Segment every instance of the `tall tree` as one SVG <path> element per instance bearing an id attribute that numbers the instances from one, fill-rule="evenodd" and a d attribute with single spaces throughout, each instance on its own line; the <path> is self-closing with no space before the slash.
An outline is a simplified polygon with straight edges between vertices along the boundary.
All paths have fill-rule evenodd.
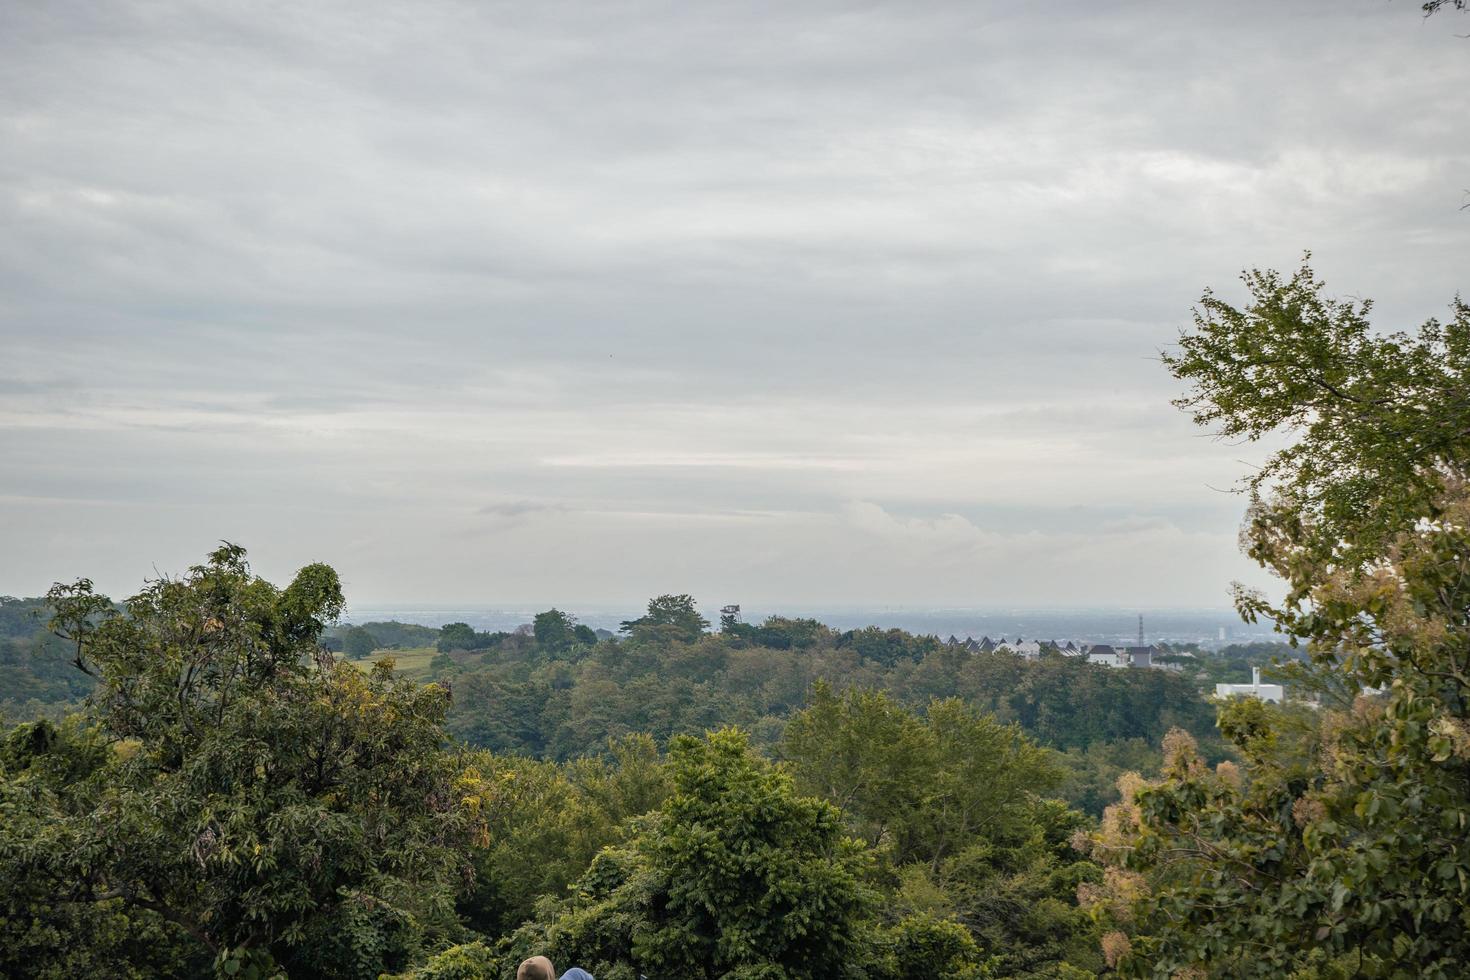
<path id="1" fill-rule="evenodd" d="M 171 931 L 224 973 L 279 967 L 304 977 L 367 977 L 405 965 L 424 937 L 454 928 L 452 898 L 470 872 L 466 847 L 484 829 L 468 793 L 478 782 L 443 751 L 440 723 L 449 703 L 447 690 L 398 682 L 386 661 L 368 674 L 336 661 L 317 646 L 320 631 L 343 607 L 337 576 L 327 565 L 307 566 L 283 589 L 250 574 L 243 549 L 226 545 L 179 579 L 161 578 L 127 601 L 122 616 L 86 582 L 52 589 L 53 628 L 69 640 L 76 665 L 99 680 L 80 727 L 55 744 L 43 739 L 6 761 L 0 787 L 0 890 L 9 904 L 38 909 L 118 903 L 126 913 Z"/>
<path id="2" fill-rule="evenodd" d="M 626 846 L 603 851 L 575 887 L 571 898 L 519 932 L 497 956 L 482 947 L 452 951 L 417 974 L 421 977 L 506 975 L 523 956 L 544 952 L 557 963 L 580 963 L 602 980 L 634 980 L 639 975 L 693 979 L 857 977 L 870 954 L 866 929 L 876 897 L 864 880 L 870 864 L 862 845 L 844 835 L 839 811 L 826 801 L 798 796 L 788 775 L 751 751 L 743 734 L 726 729 L 702 739 L 681 736 L 671 743 L 668 768 L 673 794 L 637 828 L 638 833 Z M 466 972 L 450 973 L 449 965 L 463 963 Z"/>
<path id="3" fill-rule="evenodd" d="M 1278 432 L 1299 434 L 1245 482 L 1255 504 L 1247 543 L 1252 555 L 1266 562 L 1280 536 L 1290 533 L 1312 561 L 1361 563 L 1380 557 L 1389 539 L 1442 507 L 1445 480 L 1465 480 L 1470 456 L 1470 305 L 1456 299 L 1448 321 L 1429 320 L 1415 333 L 1380 333 L 1370 326 L 1371 301 L 1335 300 L 1306 263 L 1287 279 L 1273 271 L 1252 270 L 1242 277 L 1253 301 L 1240 309 L 1207 291 L 1197 310 L 1194 330 L 1180 337 L 1179 352 L 1162 355 L 1167 368 L 1191 389 L 1175 403 L 1220 437 L 1255 441 Z"/>
<path id="4" fill-rule="evenodd" d="M 789 721 L 782 745 L 783 755 L 792 761 L 799 787 L 841 805 L 869 846 L 890 848 L 897 864 L 920 861 L 937 870 L 943 861 L 978 839 L 996 838 L 1030 821 L 1032 802 L 1061 782 L 1062 772 L 1050 751 L 1035 746 L 1017 727 L 1003 725 L 954 699 L 933 702 L 923 718 L 879 692 L 851 692 L 839 697 L 825 684 L 816 685 L 809 706 Z"/>
<path id="5" fill-rule="evenodd" d="M 472 650 L 483 646 L 481 640 L 482 634 L 477 633 L 469 624 L 461 622 L 455 622 L 443 625 L 436 643 L 437 649 L 441 652 Z"/>
<path id="6" fill-rule="evenodd" d="M 1076 903 L 1077 884 L 1100 877 L 1100 868 L 1078 856 L 1068 843 L 1071 833 L 1090 822 L 1081 814 L 1041 797 L 1061 779 L 1054 753 L 1031 744 L 1015 726 L 1006 726 L 954 699 L 932 702 L 922 717 L 881 693 L 853 691 L 839 697 L 819 683 L 808 707 L 789 722 L 781 751 L 791 763 L 798 787 L 840 804 L 851 829 L 874 848 L 886 876 L 902 882 L 889 911 L 957 917 L 998 975 L 1068 975 L 1100 966 L 1094 925 Z"/>
<path id="7" fill-rule="evenodd" d="M 645 615 L 637 619 L 621 622 L 621 630 L 639 638 L 670 639 L 685 642 L 693 642 L 709 627 L 709 623 L 697 610 L 693 597 L 686 594 L 665 594 L 650 600 Z"/>
<path id="8" fill-rule="evenodd" d="M 363 659 L 368 657 L 381 646 L 376 636 L 365 628 L 358 626 L 353 626 L 344 631 L 342 638 L 344 652 L 350 659 Z"/>
<path id="9" fill-rule="evenodd" d="M 1470 951 L 1470 585 L 1470 309 L 1456 301 L 1449 324 L 1427 323 L 1416 335 L 1371 333 L 1366 306 L 1328 299 L 1309 268 L 1288 280 L 1258 271 L 1245 277 L 1254 301 L 1239 311 L 1208 294 L 1196 328 L 1168 364 L 1195 387 L 1182 403 L 1227 433 L 1257 438 L 1283 428 L 1297 435 L 1251 483 L 1257 497 L 1244 533 L 1249 553 L 1287 585 L 1284 603 L 1241 590 L 1237 602 L 1246 617 L 1269 616 L 1316 664 L 1364 693 L 1348 709 L 1306 713 L 1248 702 L 1221 711 L 1220 728 L 1239 750 L 1243 766 L 1208 770 L 1183 732 L 1166 737 L 1164 778 L 1152 784 L 1131 778 L 1088 847 L 1114 865 L 1106 887 L 1092 897 L 1125 927 L 1110 939 L 1109 958 L 1128 973 L 1163 976 L 1179 971 L 1236 976 L 1461 976 Z"/>
<path id="10" fill-rule="evenodd" d="M 577 624 L 575 618 L 554 608 L 535 615 L 533 625 L 533 634 L 538 645 L 545 650 L 552 651 L 564 650 L 578 640 L 576 629 Z"/>

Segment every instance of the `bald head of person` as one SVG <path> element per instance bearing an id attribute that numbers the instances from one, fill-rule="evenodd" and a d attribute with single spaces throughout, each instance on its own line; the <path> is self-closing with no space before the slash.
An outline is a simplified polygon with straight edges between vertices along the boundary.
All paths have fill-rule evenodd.
<path id="1" fill-rule="evenodd" d="M 516 980 L 556 980 L 554 968 L 550 960 L 544 956 L 534 956 L 523 961 L 518 968 L 516 975 Z"/>

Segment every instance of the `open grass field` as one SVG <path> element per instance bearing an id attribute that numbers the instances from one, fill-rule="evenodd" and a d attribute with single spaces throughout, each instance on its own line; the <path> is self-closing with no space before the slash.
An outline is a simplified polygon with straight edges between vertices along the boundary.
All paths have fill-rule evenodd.
<path id="1" fill-rule="evenodd" d="M 393 658 L 396 671 L 411 680 L 423 681 L 428 679 L 429 665 L 438 652 L 435 647 L 427 647 L 377 650 L 369 657 L 351 662 L 360 669 L 366 671 L 376 662 L 385 658 Z"/>

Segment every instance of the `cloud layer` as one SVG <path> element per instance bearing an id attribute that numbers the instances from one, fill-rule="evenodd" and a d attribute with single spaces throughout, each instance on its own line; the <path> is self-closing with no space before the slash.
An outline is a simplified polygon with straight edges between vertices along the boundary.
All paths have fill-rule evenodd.
<path id="1" fill-rule="evenodd" d="M 317 559 L 339 565 L 356 601 L 625 601 L 676 589 L 716 601 L 1223 604 L 1229 579 L 1253 574 L 1234 550 L 1240 500 L 1222 493 L 1260 450 L 1211 442 L 1167 406 L 1174 389 L 1156 361 L 1207 284 L 1230 296 L 1240 266 L 1293 264 L 1307 247 L 1337 289 L 1378 298 L 1382 323 L 1400 328 L 1441 312 L 1462 282 L 1470 219 L 1457 210 L 1470 177 L 1470 134 L 1438 95 L 1470 82 L 1470 57 L 1452 16 L 1420 21 L 1408 3 L 1181 5 L 858 3 L 73 3 L 49 1 L 0 8 L 0 547 L 0 591 L 27 593 L 84 573 L 115 592 L 195 560 L 219 537 L 244 542 L 268 575 Z"/>

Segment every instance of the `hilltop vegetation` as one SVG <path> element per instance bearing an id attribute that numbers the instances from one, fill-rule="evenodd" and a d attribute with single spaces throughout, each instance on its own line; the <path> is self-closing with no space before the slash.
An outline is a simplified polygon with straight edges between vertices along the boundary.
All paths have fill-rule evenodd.
<path id="1" fill-rule="evenodd" d="M 1111 671 L 1057 655 L 1030 664 L 1006 652 L 977 654 L 895 630 L 836 633 L 819 624 L 803 625 L 800 645 L 788 642 L 780 620 L 761 628 L 782 637 L 774 647 L 736 633 L 683 636 L 637 633 L 621 641 L 548 649 L 529 637 L 509 637 L 484 652 L 443 657 L 432 675 L 452 685 L 456 698 L 446 726 L 458 740 L 497 751 L 563 760 L 596 751 L 607 739 L 642 731 L 661 741 L 733 723 L 749 730 L 758 745 L 769 750 L 779 739 L 786 719 L 805 704 L 815 684 L 884 690 L 900 703 L 920 710 L 933 700 L 957 697 L 1005 722 L 1014 722 L 1042 744 L 1065 751 L 1132 739 L 1156 740 L 1176 725 L 1209 739 L 1214 713 L 1187 680 L 1165 671 Z"/>
<path id="2" fill-rule="evenodd" d="M 359 629 L 375 637 L 371 652 L 340 651 L 365 671 L 386 658 L 406 680 L 439 682 L 455 692 L 444 726 L 456 742 L 501 753 L 565 762 L 604 751 L 608 742 L 634 733 L 650 735 L 662 747 L 674 736 L 734 725 L 745 729 L 758 749 L 773 755 L 788 719 L 806 704 L 815 685 L 882 691 L 903 705 L 922 712 L 932 700 L 955 698 L 1020 728 L 1037 743 L 1064 753 L 1068 777 L 1057 792 L 1062 798 L 1094 815 L 1117 797 L 1113 784 L 1124 770 L 1156 771 L 1160 738 L 1174 726 L 1192 732 L 1214 759 L 1224 750 L 1214 731 L 1214 713 L 1199 689 L 1232 671 L 1249 676 L 1246 660 L 1205 658 L 1198 676 L 1161 671 L 1111 671 L 1055 654 L 1030 663 L 1007 652 L 970 653 L 935 638 L 875 627 L 839 632 L 815 621 L 771 617 L 762 624 L 732 624 L 726 632 L 709 633 L 691 619 L 671 630 L 668 623 L 632 621 L 622 637 L 601 639 L 559 610 L 548 610 L 528 635 L 381 623 L 324 630 L 326 639 L 340 639 Z M 8 702 L 11 718 L 55 717 L 91 688 L 92 680 L 70 665 L 60 640 L 43 630 L 44 618 L 26 617 L 28 633 L 11 641 L 29 663 L 43 664 L 50 683 L 16 689 L 37 691 L 45 701 Z M 678 600 L 695 617 L 688 596 L 653 599 L 651 616 L 669 616 L 668 603 Z M 45 599 L 16 603 L 43 614 L 51 609 Z M 415 646 L 394 648 L 376 641 L 380 634 Z"/>
<path id="3" fill-rule="evenodd" d="M 0 598 L 0 717 L 38 717 L 57 714 L 92 690 L 92 680 L 69 663 L 64 642 L 45 629 L 51 611 L 44 599 L 26 599 L 4 596 Z"/>
<path id="4" fill-rule="evenodd" d="M 981 654 L 896 630 L 833 631 L 815 621 L 777 619 L 709 634 L 688 596 L 661 596 L 616 639 L 600 639 L 557 609 L 540 615 L 529 634 L 382 629 L 384 636 L 435 645 L 382 652 L 372 623 L 374 660 L 330 653 L 326 625 L 342 603 L 331 569 L 313 565 L 282 590 L 251 576 L 240 549 L 226 546 L 180 579 L 162 579 L 119 606 L 79 582 L 27 603 L 9 641 L 77 685 L 46 688 L 58 709 L 88 690 L 95 695 L 59 724 L 42 719 L 12 729 L 3 754 L 4 871 L 2 968 L 17 975 L 191 976 L 203 973 L 347 977 L 411 968 L 439 948 L 454 947 L 422 970 L 461 969 L 496 977 L 532 946 L 579 959 L 616 979 L 634 963 L 716 977 L 775 955 L 797 976 L 839 951 L 870 977 L 900 976 L 915 955 L 939 957 L 961 975 L 1062 975 L 1100 965 L 1097 929 L 1077 904 L 1076 889 L 1102 872 L 1067 843 L 1091 819 L 1058 796 L 1099 810 L 1118 771 L 1112 752 L 1151 763 L 1150 745 L 1175 723 L 1209 736 L 1210 710 L 1181 676 L 1157 671 L 1111 671 L 1054 654 L 1030 664 L 1008 653 Z M 749 831 L 775 867 L 801 869 L 839 843 L 846 856 L 811 882 L 831 896 L 819 923 L 774 914 L 765 871 L 707 881 L 733 917 L 667 923 L 669 899 L 645 892 L 651 875 L 683 894 L 693 852 L 670 847 L 690 830 L 681 794 L 691 767 L 731 781 L 701 803 L 726 824 L 721 841 Z M 791 807 L 793 827 L 750 828 L 741 795 L 755 786 L 757 811 Z M 761 937 L 734 950 L 675 939 L 733 929 Z"/>
<path id="5" fill-rule="evenodd" d="M 838 694 L 819 681 L 773 752 L 790 762 L 778 766 L 735 728 L 669 738 L 667 756 L 648 734 L 603 742 L 604 752 L 557 764 L 447 742 L 450 685 L 411 683 L 384 661 L 365 671 L 326 652 L 317 641 L 343 602 L 334 571 L 314 564 L 281 589 L 251 575 L 241 549 L 226 545 L 180 578 L 155 581 L 119 608 L 84 582 L 50 591 L 51 628 L 97 687 L 83 709 L 58 725 L 43 719 L 11 729 L 0 756 L 0 968 L 9 975 L 372 977 L 406 969 L 420 976 L 503 976 L 529 948 L 583 961 L 603 976 L 814 976 L 839 962 L 839 975 L 903 978 L 918 955 L 963 975 L 1077 975 L 1100 964 L 1094 924 L 1076 905 L 1077 884 L 1100 880 L 1101 868 L 1066 843 L 1090 818 L 1046 796 L 1064 777 L 1056 756 L 1019 729 L 957 699 L 931 701 L 919 712 L 880 692 Z M 641 622 L 616 649 L 631 662 L 709 658 L 735 642 Z M 538 658 L 568 666 L 531 637 Z"/>

